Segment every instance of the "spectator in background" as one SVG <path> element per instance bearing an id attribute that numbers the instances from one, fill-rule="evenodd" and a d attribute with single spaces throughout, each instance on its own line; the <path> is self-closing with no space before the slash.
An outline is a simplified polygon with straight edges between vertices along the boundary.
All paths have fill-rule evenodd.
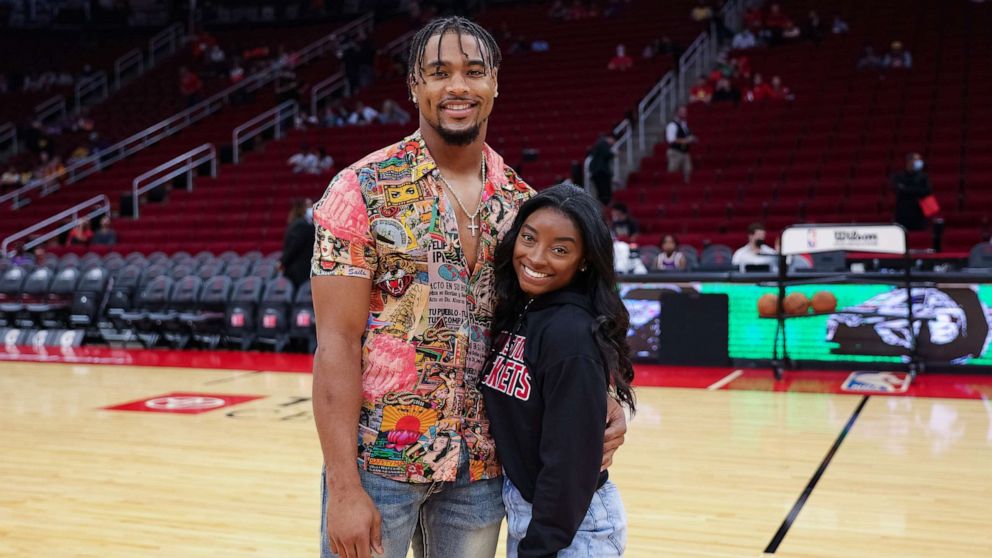
<path id="1" fill-rule="evenodd" d="M 776 75 L 772 79 L 771 85 L 768 91 L 768 100 L 777 101 L 792 101 L 795 97 L 788 88 L 783 85 L 780 77 Z"/>
<path id="2" fill-rule="evenodd" d="M 293 173 L 300 174 L 319 174 L 319 165 L 318 152 L 314 149 L 306 145 L 302 145 L 300 151 L 290 157 L 286 164 L 292 166 Z"/>
<path id="3" fill-rule="evenodd" d="M 340 103 L 330 103 L 325 106 L 323 114 L 320 120 L 320 124 L 325 127 L 340 127 L 346 125 L 346 118 L 339 113 L 342 109 Z"/>
<path id="4" fill-rule="evenodd" d="M 615 238 L 625 238 L 629 239 L 638 233 L 639 229 L 637 222 L 632 218 L 626 205 L 618 202 L 613 204 L 611 211 L 611 232 Z"/>
<path id="5" fill-rule="evenodd" d="M 405 125 L 409 123 L 411 119 L 410 114 L 401 108 L 398 103 L 388 98 L 383 104 L 378 116 L 379 121 L 383 124 L 392 124 Z"/>
<path id="6" fill-rule="evenodd" d="M 371 124 L 377 121 L 379 114 L 376 110 L 371 107 L 366 106 L 362 101 L 357 101 L 355 111 L 350 114 L 348 120 L 348 125 L 366 125 Z"/>
<path id="7" fill-rule="evenodd" d="M 774 3 L 769 6 L 768 13 L 764 19 L 764 26 L 760 35 L 766 39 L 768 43 L 774 45 L 782 42 L 785 32 L 795 27 L 791 19 L 782 10 L 780 4 Z"/>
<path id="8" fill-rule="evenodd" d="M 808 15 L 807 20 L 802 30 L 802 35 L 815 44 L 819 45 L 823 38 L 824 29 L 818 14 L 816 11 L 811 10 Z"/>
<path id="9" fill-rule="evenodd" d="M 705 77 L 700 77 L 697 82 L 690 90 L 689 103 L 695 103 L 699 102 L 707 104 L 711 102 L 713 94 L 713 88 Z"/>
<path id="10" fill-rule="evenodd" d="M 758 46 L 758 40 L 755 34 L 750 29 L 746 27 L 734 36 L 731 45 L 734 50 L 742 50 L 754 48 Z"/>
<path id="11" fill-rule="evenodd" d="M 882 67 L 882 60 L 875 52 L 873 47 L 869 45 L 866 45 L 856 65 L 856 69 L 860 71 L 878 69 Z"/>
<path id="12" fill-rule="evenodd" d="M 109 215 L 103 215 L 100 220 L 97 231 L 93 235 L 90 242 L 91 245 L 116 245 L 118 241 L 117 233 L 111 227 L 111 221 Z"/>
<path id="13" fill-rule="evenodd" d="M 333 168 L 334 164 L 334 159 L 329 155 L 324 147 L 320 147 L 318 151 L 318 168 L 321 173 L 326 173 L 330 172 Z"/>
<path id="14" fill-rule="evenodd" d="M 198 75 L 187 67 L 184 66 L 179 69 L 180 87 L 180 92 L 185 104 L 187 108 L 191 107 L 196 104 L 201 100 L 201 93 L 204 85 Z"/>
<path id="15" fill-rule="evenodd" d="M 292 200 L 288 218 L 280 264 L 280 270 L 294 285 L 297 289 L 310 278 L 311 261 L 315 240 L 315 232 L 312 214 L 312 201 L 298 198 Z"/>
<path id="16" fill-rule="evenodd" d="M 77 222 L 76 224 L 69 234 L 66 240 L 66 246 L 85 246 L 89 244 L 93 236 L 91 226 L 89 221 L 84 219 Z"/>
<path id="17" fill-rule="evenodd" d="M 591 158 L 589 169 L 592 183 L 596 190 L 596 195 L 600 202 L 606 207 L 612 199 L 613 163 L 614 154 L 612 148 L 616 140 L 611 134 L 602 134 L 590 152 Z"/>
<path id="18" fill-rule="evenodd" d="M 615 56 L 608 62 L 608 70 L 615 71 L 626 71 L 633 67 L 633 59 L 626 54 L 625 44 L 617 44 L 615 52 Z"/>
<path id="19" fill-rule="evenodd" d="M 15 189 L 21 187 L 21 175 L 14 166 L 9 166 L 7 170 L 0 177 L 0 193 L 5 193 L 9 190 Z"/>
<path id="20" fill-rule="evenodd" d="M 839 15 L 835 15 L 832 23 L 831 32 L 836 35 L 849 33 L 849 26 Z"/>
<path id="21" fill-rule="evenodd" d="M 920 205 L 920 200 L 932 194 L 932 187 L 927 173 L 923 172 L 924 162 L 919 153 L 912 153 L 906 156 L 906 166 L 904 171 L 894 176 L 891 183 L 896 194 L 895 221 L 909 231 L 918 231 L 927 229 L 928 221 Z"/>
<path id="22" fill-rule="evenodd" d="M 689 183 L 693 168 L 690 152 L 692 145 L 698 142 L 698 138 L 689 129 L 687 120 L 688 110 L 686 106 L 679 106 L 674 117 L 666 126 L 666 139 L 668 146 L 667 153 L 668 173 L 682 172 L 684 183 Z"/>
<path id="23" fill-rule="evenodd" d="M 223 49 L 219 45 L 215 44 L 210 47 L 210 49 L 207 54 L 207 59 L 213 72 L 217 75 L 223 75 L 225 67 L 226 55 Z"/>
<path id="24" fill-rule="evenodd" d="M 686 269 L 687 265 L 687 261 L 685 257 L 678 249 L 678 245 L 677 238 L 672 234 L 665 234 L 662 238 L 659 255 L 657 257 L 655 264 L 655 269 L 662 271 L 682 271 Z"/>
<path id="25" fill-rule="evenodd" d="M 732 257 L 732 264 L 739 267 L 740 271 L 746 271 L 746 266 L 755 265 L 767 265 L 774 268 L 777 251 L 765 243 L 766 235 L 766 231 L 764 225 L 757 223 L 753 223 L 748 228 L 748 242 L 734 253 Z"/>
<path id="26" fill-rule="evenodd" d="M 883 58 L 881 64 L 883 67 L 893 69 L 911 69 L 913 63 L 911 53 L 904 49 L 902 42 L 897 40 L 891 43 L 889 52 Z"/>
<path id="27" fill-rule="evenodd" d="M 741 97 L 740 91 L 735 88 L 729 79 L 725 78 L 721 78 L 717 83 L 712 98 L 712 103 L 727 102 L 731 102 L 735 104 L 739 104 Z"/>
<path id="28" fill-rule="evenodd" d="M 550 8 L 548 12 L 548 17 L 553 20 L 558 21 L 563 21 L 567 19 L 569 12 L 563 0 L 555 0 Z"/>
<path id="29" fill-rule="evenodd" d="M 692 9 L 690 13 L 690 18 L 696 22 L 709 22 L 713 17 L 713 10 L 708 1 L 706 0 L 697 0 L 696 4 Z"/>
<path id="30" fill-rule="evenodd" d="M 752 102 L 761 102 L 770 99 L 772 95 L 772 88 L 768 83 L 764 82 L 762 74 L 754 74 L 751 89 L 747 92 L 746 97 L 747 101 Z"/>

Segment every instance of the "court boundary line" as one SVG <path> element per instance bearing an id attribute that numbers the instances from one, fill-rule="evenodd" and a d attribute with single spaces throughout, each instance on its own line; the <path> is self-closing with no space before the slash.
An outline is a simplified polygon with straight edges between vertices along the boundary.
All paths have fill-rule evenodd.
<path id="1" fill-rule="evenodd" d="M 731 373 L 710 385 L 706 389 L 709 391 L 713 391 L 718 390 L 737 379 L 745 373 L 742 369 L 736 369 Z"/>
<path id="2" fill-rule="evenodd" d="M 822 476 L 858 418 L 871 395 L 864 395 L 861 401 L 854 411 L 832 446 L 823 459 L 818 468 L 810 479 L 805 488 L 773 537 L 764 551 L 765 554 L 774 554 L 782 542 Z"/>

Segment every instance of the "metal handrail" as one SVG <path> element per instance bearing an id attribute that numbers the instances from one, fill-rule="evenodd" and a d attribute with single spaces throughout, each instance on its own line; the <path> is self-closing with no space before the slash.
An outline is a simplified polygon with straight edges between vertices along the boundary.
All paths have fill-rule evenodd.
<path id="1" fill-rule="evenodd" d="M 339 91 L 348 89 L 348 85 L 343 72 L 339 71 L 318 82 L 311 88 L 310 109 L 311 114 L 316 115 L 319 109 L 320 102 Z M 408 32 L 387 44 L 384 48 L 387 52 L 392 52 L 398 49 L 404 48 L 410 41 L 414 33 Z M 363 23 L 360 19 L 352 30 L 357 31 Z M 346 91 L 346 95 L 350 95 L 350 91 Z"/>
<path id="2" fill-rule="evenodd" d="M 674 88 L 675 76 L 674 72 L 669 71 L 642 100 L 638 106 L 638 149 L 642 154 L 646 152 L 648 148 L 646 144 L 646 130 L 648 122 L 657 114 L 659 123 L 664 123 L 667 114 L 671 113 L 675 101 Z"/>
<path id="3" fill-rule="evenodd" d="M 110 214 L 111 208 L 110 201 L 106 195 L 101 194 L 68 209 L 62 211 L 46 219 L 17 232 L 5 238 L 0 246 L 0 255 L 9 257 L 13 255 L 8 249 L 12 243 L 22 238 L 27 237 L 55 223 L 71 218 L 71 222 L 66 223 L 29 241 L 23 246 L 23 250 L 27 251 L 73 228 L 82 220 L 90 220 L 102 214 Z M 98 206 L 84 215 L 79 213 L 93 206 Z"/>
<path id="4" fill-rule="evenodd" d="M 316 115 L 318 111 L 320 102 L 340 90 L 349 88 L 344 73 L 339 71 L 314 85 L 311 90 L 311 94 L 310 107 L 312 115 Z"/>
<path id="5" fill-rule="evenodd" d="M 705 65 L 702 59 L 704 53 L 708 52 L 709 41 L 709 37 L 708 33 L 701 33 L 686 50 L 679 60 L 679 95 L 680 101 L 684 102 L 687 98 L 687 90 L 688 84 L 686 80 L 687 71 L 690 66 L 694 69 L 693 75 L 698 75 L 698 67 Z"/>
<path id="6" fill-rule="evenodd" d="M 390 55 L 395 55 L 400 53 L 407 48 L 415 35 L 415 31 L 410 31 L 393 40 L 382 49 Z"/>
<path id="7" fill-rule="evenodd" d="M 95 100 L 99 101 L 107 98 L 109 94 L 109 85 L 106 72 L 100 71 L 89 77 L 79 80 L 75 86 L 75 113 L 79 114 L 94 92 L 99 92 L 100 96 Z"/>
<path id="8" fill-rule="evenodd" d="M 218 111 L 229 102 L 233 94 L 243 89 L 249 92 L 256 91 L 275 79 L 281 69 L 277 63 L 213 95 L 200 103 L 123 140 L 106 149 L 82 159 L 67 167 L 62 184 L 72 184 L 174 134 L 200 120 Z M 309 52 L 306 56 L 297 58 L 293 67 L 297 67 L 317 56 L 317 52 L 323 53 L 337 36 L 358 31 L 365 25 L 372 25 L 371 13 L 347 24 L 312 44 L 301 52 Z M 0 197 L 0 205 L 13 199 L 15 207 L 19 205 L 21 197 L 35 190 L 42 190 L 43 195 L 57 187 L 55 177 L 44 180 L 38 180 Z"/>
<path id="9" fill-rule="evenodd" d="M 217 177 L 217 154 L 215 146 L 209 142 L 196 148 L 154 168 L 136 177 L 132 182 L 132 218 L 139 219 L 140 196 L 154 188 L 167 182 L 178 176 L 187 174 L 187 190 L 193 190 L 193 172 L 201 165 L 207 162 L 211 162 L 211 177 Z"/>
<path id="10" fill-rule="evenodd" d="M 348 35 L 362 31 L 371 31 L 374 21 L 371 12 L 347 24 L 295 53 L 293 57 L 294 61 L 293 66 L 294 68 L 302 65 L 324 54 L 337 42 L 339 37 L 343 35 Z"/>
<path id="11" fill-rule="evenodd" d="M 59 115 L 63 120 L 66 116 L 67 112 L 66 98 L 61 95 L 56 95 L 39 104 L 34 107 L 35 113 L 35 119 L 43 123 L 47 122 L 52 116 Z"/>
<path id="12" fill-rule="evenodd" d="M 143 74 L 145 70 L 145 66 L 143 53 L 136 48 L 129 51 L 117 59 L 114 65 L 114 89 L 118 91 L 126 82 L 124 76 L 130 69 L 137 68 L 136 72 L 133 77 L 137 77 Z"/>
<path id="13" fill-rule="evenodd" d="M 0 148 L 0 154 L 8 152 L 13 155 L 17 154 L 19 150 L 17 131 L 17 127 L 12 122 L 8 122 L 0 125 L 0 146 L 1 146 L 9 142 L 10 148 L 5 151 Z"/>
<path id="14" fill-rule="evenodd" d="M 182 24 L 176 23 L 164 29 L 149 40 L 148 51 L 148 63 L 149 67 L 154 67 L 157 62 L 174 53 L 185 38 L 185 30 Z M 159 50 L 167 50 L 163 56 L 159 57 Z"/>
<path id="15" fill-rule="evenodd" d="M 299 112 L 299 106 L 296 101 L 288 100 L 277 106 L 254 117 L 235 128 L 232 132 L 232 157 L 235 164 L 240 164 L 240 144 L 253 138 L 270 129 L 275 129 L 274 139 L 281 139 L 286 128 L 284 124 L 287 119 L 295 118 Z"/>

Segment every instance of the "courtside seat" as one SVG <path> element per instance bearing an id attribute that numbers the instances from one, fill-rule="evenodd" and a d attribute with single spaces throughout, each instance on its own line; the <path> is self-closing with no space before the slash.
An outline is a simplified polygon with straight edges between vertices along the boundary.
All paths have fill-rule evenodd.
<path id="1" fill-rule="evenodd" d="M 229 277 L 222 275 L 217 275 L 206 280 L 202 286 L 201 293 L 197 307 L 180 313 L 178 319 L 189 327 L 194 341 L 202 346 L 212 349 L 217 348 L 225 331 L 225 319 L 227 307 L 231 297 L 233 282 Z"/>
<path id="2" fill-rule="evenodd" d="M 200 278 L 194 275 L 186 275 L 177 280 L 174 285 L 172 295 L 167 308 L 163 311 L 149 313 L 149 319 L 152 327 L 159 329 L 170 346 L 178 349 L 185 348 L 189 343 L 192 337 L 192 324 L 185 319 L 186 316 L 195 311 L 200 301 L 203 282 Z"/>
<path id="3" fill-rule="evenodd" d="M 17 315 L 23 308 L 23 304 L 20 299 L 24 285 L 29 273 L 19 266 L 13 266 L 6 271 L 0 280 L 0 325 L 12 326 Z"/>
<path id="4" fill-rule="evenodd" d="M 68 326 L 68 317 L 74 294 L 81 276 L 81 272 L 75 268 L 67 268 L 57 273 L 52 281 L 49 290 L 40 301 L 26 304 L 26 310 L 31 316 L 33 322 L 45 328 L 53 329 Z"/>
<path id="5" fill-rule="evenodd" d="M 263 345 L 270 346 L 277 352 L 282 352 L 289 342 L 289 312 L 293 302 L 294 288 L 292 283 L 285 277 L 277 277 L 267 283 L 258 312 L 258 317 L 256 342 Z"/>
<path id="6" fill-rule="evenodd" d="M 295 296 L 291 314 L 290 338 L 304 344 L 308 353 L 313 353 L 316 348 L 316 341 L 315 312 L 313 306 L 311 287 L 311 282 L 307 281 L 299 287 Z"/>
<path id="7" fill-rule="evenodd" d="M 126 327 L 145 347 L 152 347 L 156 345 L 162 334 L 159 326 L 152 317 L 153 315 L 160 316 L 168 307 L 175 282 L 168 275 L 160 275 L 148 282 L 140 291 L 135 302 L 134 309 L 123 312 L 119 317 Z"/>
<path id="8" fill-rule="evenodd" d="M 225 335 L 225 342 L 239 346 L 243 350 L 247 350 L 254 341 L 257 329 L 256 324 L 256 315 L 262 296 L 265 283 L 262 278 L 255 276 L 250 276 L 242 279 L 236 283 L 225 313 L 226 330 Z"/>
<path id="9" fill-rule="evenodd" d="M 71 304 L 69 316 L 69 324 L 75 328 L 81 328 L 91 331 L 97 326 L 108 288 L 111 281 L 111 275 L 108 269 L 96 267 L 84 272 L 76 287 Z"/>

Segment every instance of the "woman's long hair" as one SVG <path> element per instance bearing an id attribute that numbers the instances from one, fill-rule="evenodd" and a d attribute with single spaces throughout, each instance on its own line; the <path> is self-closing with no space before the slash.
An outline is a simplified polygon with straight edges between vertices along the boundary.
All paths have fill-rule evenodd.
<path id="1" fill-rule="evenodd" d="M 537 210 L 551 208 L 570 218 L 580 231 L 583 241 L 586 270 L 576 273 L 572 285 L 588 296 L 591 301 L 596 318 L 594 333 L 601 355 L 607 367 L 607 379 L 614 397 L 633 412 L 636 402 L 630 385 L 634 376 L 627 338 L 629 315 L 617 291 L 612 238 L 603 217 L 600 204 L 586 192 L 570 185 L 561 184 L 547 189 L 522 205 L 512 226 L 496 249 L 494 259 L 497 306 L 492 329 L 494 333 L 512 329 L 519 315 L 529 298 L 521 289 L 513 265 L 514 248 L 522 225 Z"/>

